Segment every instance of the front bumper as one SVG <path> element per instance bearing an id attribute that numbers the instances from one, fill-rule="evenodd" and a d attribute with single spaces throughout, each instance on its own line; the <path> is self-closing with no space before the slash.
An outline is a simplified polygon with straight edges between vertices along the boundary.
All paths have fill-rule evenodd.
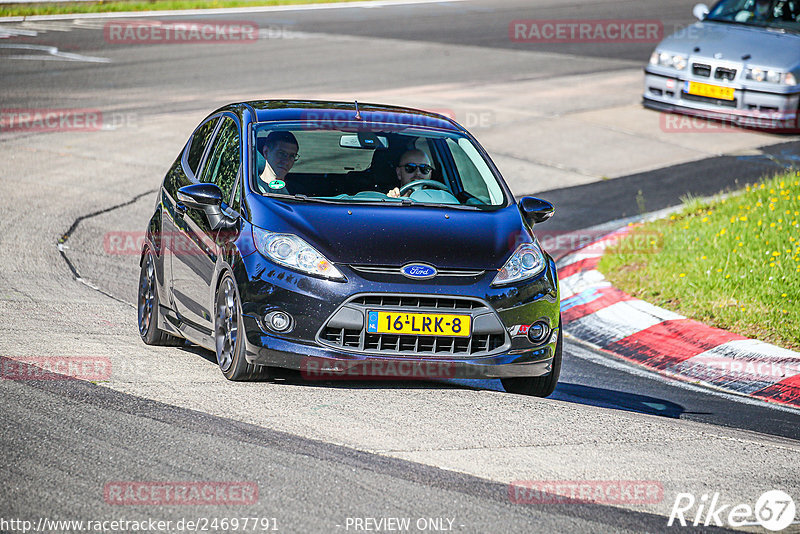
<path id="1" fill-rule="evenodd" d="M 243 323 L 246 342 L 246 357 L 249 363 L 298 370 L 308 378 L 328 379 L 343 378 L 497 378 L 546 375 L 551 371 L 559 332 L 560 304 L 555 263 L 548 257 L 548 267 L 537 277 L 517 285 L 493 289 L 490 284 L 497 272 L 484 272 L 471 277 L 444 277 L 423 281 L 415 281 L 399 276 L 358 272 L 345 266 L 339 266 L 348 279 L 345 283 L 320 280 L 275 267 L 258 255 L 246 258 L 245 269 L 252 274 L 240 287 L 243 303 Z M 496 340 L 491 347 L 483 345 L 471 353 L 450 354 L 436 350 L 423 354 L 410 350 L 371 350 L 364 345 L 362 332 L 362 345 L 337 347 L 321 335 L 334 315 L 359 295 L 399 295 L 418 296 L 425 299 L 471 299 L 484 305 L 477 313 L 494 315 L 499 332 L 493 332 Z M 265 315 L 276 310 L 284 311 L 292 317 L 293 327 L 286 333 L 272 332 L 263 319 Z M 525 334 L 526 327 L 536 321 L 546 322 L 552 330 L 543 342 L 534 345 Z M 426 311 L 415 308 L 407 312 Z"/>
<path id="2" fill-rule="evenodd" d="M 754 90 L 740 85 L 734 85 L 734 101 L 728 101 L 689 95 L 683 92 L 684 85 L 687 80 L 686 74 L 676 75 L 666 75 L 645 69 L 643 106 L 656 110 L 691 115 L 730 123 L 740 126 L 777 131 L 783 133 L 800 133 L 798 110 L 800 106 L 800 93 L 796 92 L 778 93 Z M 713 80 L 698 79 L 692 81 L 715 84 Z M 662 120 L 662 128 L 670 129 L 670 122 Z"/>

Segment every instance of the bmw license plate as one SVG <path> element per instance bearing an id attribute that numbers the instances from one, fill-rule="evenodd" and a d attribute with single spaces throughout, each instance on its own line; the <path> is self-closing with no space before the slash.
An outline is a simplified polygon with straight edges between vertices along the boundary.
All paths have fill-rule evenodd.
<path id="1" fill-rule="evenodd" d="M 368 311 L 368 319 L 367 332 L 382 334 L 443 336 L 458 337 L 467 337 L 471 335 L 471 316 L 465 315 L 436 314 Z"/>
<path id="2" fill-rule="evenodd" d="M 734 87 L 725 87 L 708 84 L 686 81 L 684 87 L 684 93 L 711 98 L 731 101 L 734 100 Z"/>

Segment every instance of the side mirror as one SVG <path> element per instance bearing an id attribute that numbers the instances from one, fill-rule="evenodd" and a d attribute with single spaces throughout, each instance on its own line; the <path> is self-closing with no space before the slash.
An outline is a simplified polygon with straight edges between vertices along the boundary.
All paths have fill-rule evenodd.
<path id="1" fill-rule="evenodd" d="M 523 197 L 519 202 L 519 208 L 523 216 L 530 225 L 543 222 L 552 217 L 555 211 L 555 208 L 553 204 L 547 201 L 533 197 Z"/>
<path id="2" fill-rule="evenodd" d="M 177 196 L 178 201 L 187 207 L 201 209 L 212 206 L 220 207 L 222 202 L 222 194 L 220 189 L 217 185 L 210 183 L 199 183 L 182 187 L 178 191 Z"/>
<path id="3" fill-rule="evenodd" d="M 702 3 L 700 3 L 695 5 L 692 12 L 695 17 L 700 21 L 704 20 L 709 13 L 709 9 L 707 5 Z"/>
<path id="4" fill-rule="evenodd" d="M 177 191 L 178 209 L 185 212 L 185 208 L 193 208 L 203 210 L 207 216 L 211 230 L 215 231 L 224 228 L 231 228 L 239 224 L 237 219 L 225 213 L 225 211 L 231 212 L 226 205 L 223 209 L 222 193 L 220 189 L 217 185 L 210 183 L 199 183 L 182 187 Z M 179 208 L 182 203 L 183 209 Z"/>

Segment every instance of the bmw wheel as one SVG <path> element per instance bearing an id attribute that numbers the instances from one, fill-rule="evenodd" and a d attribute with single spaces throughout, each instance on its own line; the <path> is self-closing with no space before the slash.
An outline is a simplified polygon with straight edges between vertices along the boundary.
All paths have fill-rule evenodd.
<path id="1" fill-rule="evenodd" d="M 546 375 L 535 377 L 517 377 L 501 379 L 502 385 L 507 392 L 534 396 L 539 397 L 546 397 L 553 393 L 559 378 L 562 360 L 563 333 L 562 328 L 561 321 L 559 321 L 559 329 L 555 352 L 553 359 L 552 368 L 551 372 Z"/>
<path id="2" fill-rule="evenodd" d="M 214 333 L 217 361 L 224 376 L 228 379 L 233 381 L 266 378 L 267 372 L 267 367 L 250 364 L 246 361 L 244 333 L 240 301 L 237 287 L 230 273 L 226 273 L 220 282 L 216 297 L 215 310 L 215 329 Z"/>
<path id="3" fill-rule="evenodd" d="M 158 323 L 159 295 L 158 297 L 155 261 L 151 250 L 148 248 L 145 252 L 141 265 L 138 293 L 138 323 L 140 335 L 145 344 L 174 346 L 181 345 L 184 339 L 174 336 L 160 329 Z"/>

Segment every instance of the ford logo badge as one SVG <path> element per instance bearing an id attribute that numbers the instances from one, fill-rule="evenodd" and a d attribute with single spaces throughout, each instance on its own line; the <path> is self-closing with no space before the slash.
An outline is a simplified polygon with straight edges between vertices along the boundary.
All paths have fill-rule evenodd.
<path id="1" fill-rule="evenodd" d="M 409 264 L 401 267 L 401 273 L 405 276 L 409 278 L 421 280 L 428 279 L 435 277 L 438 271 L 432 266 L 423 264 Z"/>

